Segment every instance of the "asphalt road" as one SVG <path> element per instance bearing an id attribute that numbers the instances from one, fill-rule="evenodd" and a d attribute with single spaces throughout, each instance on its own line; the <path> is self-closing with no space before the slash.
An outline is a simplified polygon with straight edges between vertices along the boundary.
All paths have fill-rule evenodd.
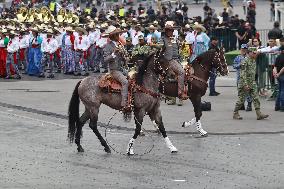
<path id="1" fill-rule="evenodd" d="M 111 155 L 106 154 L 96 137 L 86 125 L 82 142 L 85 152 L 81 154 L 77 153 L 75 145 L 70 145 L 67 141 L 67 125 L 66 114 L 69 100 L 75 85 L 79 79 L 61 78 L 53 80 L 40 80 L 26 77 L 21 81 L 8 81 L 0 80 L 0 178 L 0 188 L 11 189 L 45 189 L 100 188 L 104 189 L 133 188 L 150 189 L 154 188 L 185 189 L 191 188 L 196 189 L 210 188 L 223 189 L 247 189 L 251 188 L 264 189 L 282 189 L 284 185 L 284 176 L 283 153 L 284 135 L 283 112 L 273 112 L 273 102 L 262 99 L 261 103 L 262 111 L 270 114 L 270 119 L 257 122 L 255 112 L 241 112 L 244 118 L 241 122 L 232 119 L 233 106 L 236 100 L 234 72 L 227 77 L 222 77 L 217 80 L 217 90 L 222 94 L 217 97 L 204 96 L 204 100 L 211 101 L 213 109 L 211 112 L 203 112 L 202 122 L 204 129 L 209 132 L 208 138 L 199 138 L 194 128 L 181 128 L 181 122 L 192 119 L 193 115 L 191 103 L 187 102 L 181 107 L 162 104 L 161 108 L 164 122 L 170 138 L 179 151 L 177 154 L 171 154 L 160 135 L 153 133 L 153 127 L 148 118 L 145 119 L 144 128 L 149 130 L 144 137 L 140 137 L 135 144 L 135 151 L 138 155 L 128 157 L 124 155 L 127 144 L 133 133 L 133 121 L 129 123 L 124 123 L 120 114 L 116 115 L 110 123 L 114 126 L 107 129 L 100 127 L 101 132 L 108 140 L 111 145 L 117 152 L 113 151 Z M 102 106 L 99 117 L 100 125 L 107 122 L 115 112 L 107 107 Z"/>

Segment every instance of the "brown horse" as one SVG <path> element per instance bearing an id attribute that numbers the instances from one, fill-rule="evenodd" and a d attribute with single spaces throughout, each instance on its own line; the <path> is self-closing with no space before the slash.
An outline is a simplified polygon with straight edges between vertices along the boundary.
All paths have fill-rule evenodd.
<path id="1" fill-rule="evenodd" d="M 136 85 L 135 89 L 136 91 L 133 95 L 133 108 L 136 127 L 134 135 L 130 140 L 127 147 L 127 155 L 134 155 L 133 143 L 140 133 L 144 116 L 148 114 L 151 120 L 154 120 L 163 136 L 167 146 L 171 151 L 173 153 L 178 151 L 167 136 L 162 119 L 160 108 L 159 87 L 159 76 L 165 76 L 167 71 L 168 63 L 163 57 L 163 50 L 153 55 L 151 55 L 147 58 L 139 69 L 136 78 Z M 77 84 L 74 90 L 69 106 L 69 124 L 68 137 L 71 143 L 75 140 L 78 152 L 83 152 L 84 150 L 81 145 L 80 140 L 82 132 L 82 128 L 87 121 L 90 120 L 90 127 L 96 135 L 107 153 L 111 152 L 109 147 L 106 142 L 97 129 L 97 124 L 99 109 L 102 103 L 114 109 L 119 110 L 121 109 L 121 93 L 114 93 L 106 92 L 100 88 L 98 84 L 101 76 L 96 77 L 92 76 L 84 79 Z M 85 106 L 85 111 L 79 118 L 79 105 L 80 99 Z"/>
<path id="2" fill-rule="evenodd" d="M 194 108 L 195 116 L 191 121 L 187 121 L 183 123 L 182 127 L 194 126 L 195 124 L 197 130 L 201 136 L 207 136 L 207 133 L 202 127 L 200 119 L 202 115 L 201 104 L 201 97 L 205 95 L 208 86 L 207 82 L 209 78 L 209 73 L 215 74 L 217 73 L 212 73 L 212 68 L 214 68 L 223 76 L 228 74 L 228 70 L 225 57 L 224 55 L 224 51 L 219 49 L 212 49 L 197 57 L 192 63 L 192 67 L 194 71 L 194 74 L 190 75 L 187 80 L 188 92 L 189 98 L 192 103 Z M 177 82 L 165 82 L 160 84 L 160 89 L 161 93 L 165 94 L 165 95 L 173 97 L 177 97 Z"/>

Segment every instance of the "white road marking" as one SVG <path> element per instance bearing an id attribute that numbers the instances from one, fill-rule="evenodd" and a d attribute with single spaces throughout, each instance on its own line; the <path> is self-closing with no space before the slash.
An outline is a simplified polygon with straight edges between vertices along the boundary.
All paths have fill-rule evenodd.
<path id="1" fill-rule="evenodd" d="M 17 114 L 13 113 L 9 113 L 2 111 L 0 111 L 1 116 L 2 115 L 6 115 L 8 118 L 8 116 L 18 118 L 29 120 L 37 122 L 41 124 L 41 126 L 44 126 L 44 124 L 49 125 L 58 126 L 56 127 L 66 128 L 67 126 L 68 125 L 63 125 L 58 123 L 47 121 L 45 121 L 43 120 L 30 117 Z M 108 129 L 107 132 L 108 134 L 119 135 L 131 136 L 134 134 L 130 134 L 115 132 L 110 132 L 112 131 Z"/>
<path id="2" fill-rule="evenodd" d="M 174 180 L 172 181 L 179 182 L 185 182 L 187 180 Z"/>

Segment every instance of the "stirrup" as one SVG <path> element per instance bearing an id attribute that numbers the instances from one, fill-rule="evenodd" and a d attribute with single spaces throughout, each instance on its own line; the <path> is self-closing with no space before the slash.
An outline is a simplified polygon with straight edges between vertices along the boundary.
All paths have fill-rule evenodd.
<path id="1" fill-rule="evenodd" d="M 124 106 L 121 110 L 123 112 L 128 113 L 126 112 L 131 112 L 132 110 L 130 105 L 128 105 Z"/>
<path id="2" fill-rule="evenodd" d="M 190 97 L 184 93 L 180 93 L 178 96 L 179 99 L 184 100 L 186 100 Z"/>

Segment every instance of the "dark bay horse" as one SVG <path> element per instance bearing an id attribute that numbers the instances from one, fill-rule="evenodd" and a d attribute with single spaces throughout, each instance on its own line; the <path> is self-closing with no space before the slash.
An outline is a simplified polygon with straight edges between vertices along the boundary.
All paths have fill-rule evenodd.
<path id="1" fill-rule="evenodd" d="M 183 123 L 182 127 L 195 126 L 197 130 L 201 136 L 207 136 L 207 132 L 203 128 L 200 119 L 202 115 L 201 104 L 201 97 L 205 95 L 208 86 L 207 82 L 209 78 L 209 73 L 216 74 L 211 72 L 213 67 L 223 76 L 228 74 L 228 70 L 226 60 L 224 55 L 224 51 L 216 48 L 208 51 L 204 53 L 199 56 L 193 61 L 192 66 L 194 73 L 188 77 L 187 82 L 189 99 L 190 99 L 192 103 L 194 108 L 195 116 L 191 121 L 187 121 Z M 178 91 L 176 82 L 164 82 L 166 83 L 161 83 L 160 87 L 160 91 L 164 94 L 168 96 L 177 97 L 177 91 Z"/>
<path id="2" fill-rule="evenodd" d="M 100 88 L 98 84 L 101 76 L 95 77 L 91 76 L 79 81 L 74 90 L 69 106 L 69 122 L 68 137 L 71 143 L 75 140 L 78 152 L 83 152 L 84 150 L 81 145 L 80 140 L 82 133 L 82 128 L 87 121 L 90 120 L 89 126 L 96 135 L 107 153 L 111 152 L 109 147 L 106 142 L 97 129 L 97 124 L 99 109 L 102 103 L 114 109 L 119 110 L 121 109 L 121 93 L 114 93 L 106 92 Z M 151 55 L 144 61 L 137 74 L 136 79 L 137 86 L 134 95 L 133 109 L 135 118 L 135 124 L 136 126 L 134 135 L 130 140 L 127 147 L 127 155 L 134 155 L 134 150 L 133 148 L 134 142 L 140 133 L 143 119 L 146 114 L 149 115 L 150 119 L 155 121 L 158 126 L 167 146 L 170 150 L 173 153 L 178 151 L 167 136 L 162 119 L 160 108 L 159 87 L 159 76 L 166 76 L 166 71 L 169 63 L 163 58 L 163 50 Z M 80 99 L 85 106 L 85 111 L 79 118 L 79 105 Z"/>

